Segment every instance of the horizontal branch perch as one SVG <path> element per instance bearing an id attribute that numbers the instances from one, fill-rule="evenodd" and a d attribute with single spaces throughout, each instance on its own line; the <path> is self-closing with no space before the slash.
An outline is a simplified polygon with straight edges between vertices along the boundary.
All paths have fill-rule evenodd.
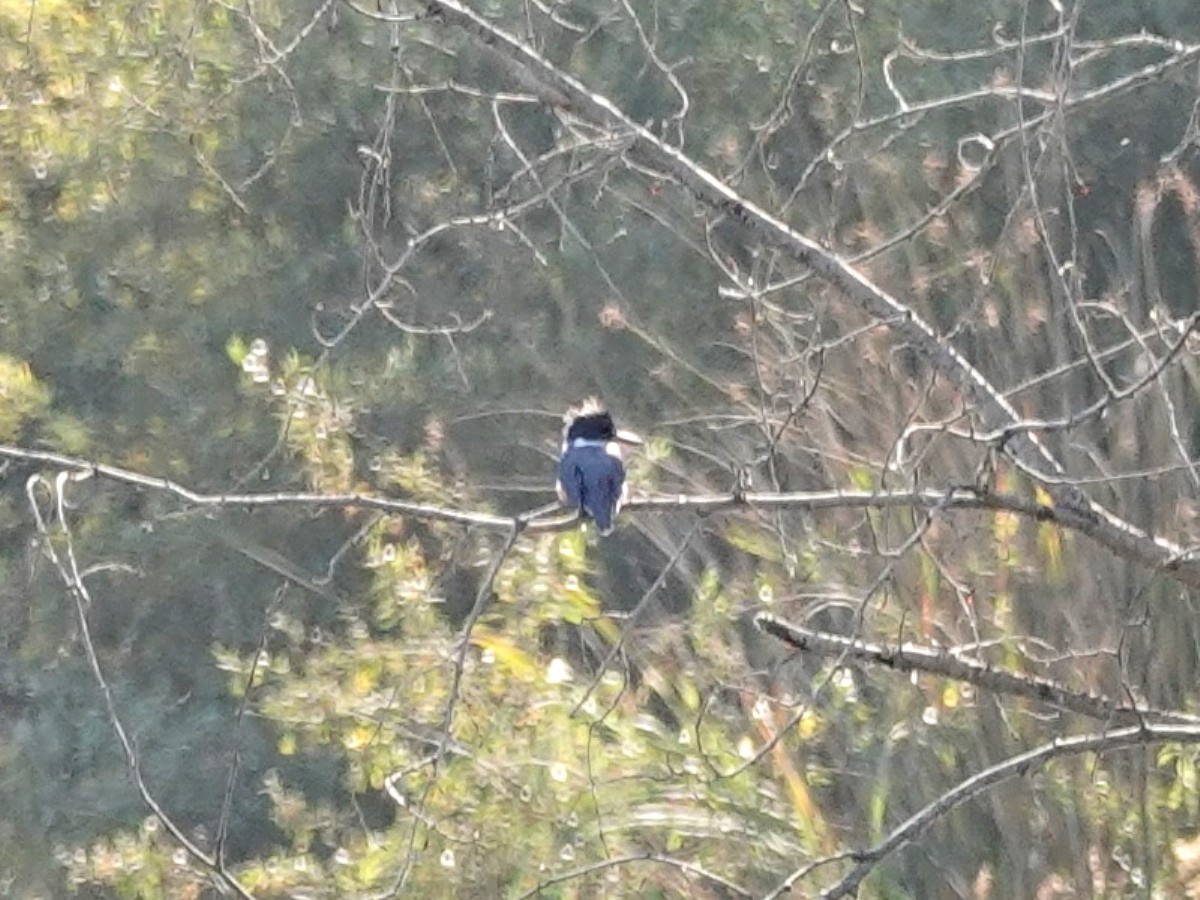
<path id="1" fill-rule="evenodd" d="M 172 480 L 52 452 L 0 445 L 0 458 L 38 464 L 76 473 L 79 478 L 95 477 L 168 494 L 193 507 L 256 508 L 288 506 L 373 509 L 426 521 L 441 521 L 506 532 L 516 527 L 527 532 L 554 531 L 569 527 L 578 520 L 573 511 L 547 515 L 544 506 L 514 517 L 457 509 L 362 493 L 271 492 L 209 493 L 198 491 Z M 1062 509 L 1017 496 L 958 486 L 942 490 L 819 491 L 774 493 L 670 494 L 636 497 L 623 507 L 624 511 L 666 512 L 688 510 L 705 515 L 739 509 L 808 511 L 842 509 L 980 510 L 1012 513 L 1038 522 L 1050 522 L 1095 538 L 1095 522 Z"/>
<path id="2" fill-rule="evenodd" d="M 997 694 L 1024 697 L 1115 725 L 1124 726 L 1150 721 L 1178 724 L 1200 725 L 1200 717 L 1178 712 L 1125 704 L 1103 695 L 1072 690 L 1053 680 L 1000 670 L 962 657 L 947 649 L 931 648 L 910 643 L 898 645 L 877 644 L 794 625 L 769 614 L 761 613 L 754 618 L 757 628 L 798 650 L 888 667 L 900 672 L 920 672 L 961 681 Z"/>
<path id="3" fill-rule="evenodd" d="M 197 491 L 172 480 L 102 463 L 98 463 L 54 453 L 0 445 L 0 457 L 48 465 L 77 473 L 79 477 L 96 477 L 169 494 L 192 506 L 203 507 L 235 507 L 252 508 L 276 506 L 295 506 L 375 509 L 430 521 L 443 521 L 509 531 L 520 518 L 472 512 L 358 493 L 323 494 L 306 492 L 208 493 Z"/>

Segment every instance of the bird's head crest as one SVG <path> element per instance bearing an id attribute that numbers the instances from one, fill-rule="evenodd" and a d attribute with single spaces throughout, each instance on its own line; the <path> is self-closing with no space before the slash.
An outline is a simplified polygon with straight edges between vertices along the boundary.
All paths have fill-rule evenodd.
<path id="1" fill-rule="evenodd" d="M 616 442 L 633 445 L 640 445 L 644 443 L 643 439 L 632 432 L 622 429 L 617 429 L 611 415 L 601 401 L 594 397 L 589 397 L 580 404 L 570 408 L 564 416 L 564 442 L 579 439 L 594 441 Z"/>
<path id="2" fill-rule="evenodd" d="M 597 398 L 593 396 L 587 398 L 580 403 L 569 408 L 565 414 L 563 420 L 565 424 L 569 425 L 577 419 L 608 414 L 605 405 Z"/>
<path id="3" fill-rule="evenodd" d="M 612 418 L 602 403 L 596 397 L 589 397 L 580 404 L 570 408 L 564 416 L 564 438 L 568 440 L 579 438 L 594 440 L 611 440 L 615 437 L 616 431 Z"/>

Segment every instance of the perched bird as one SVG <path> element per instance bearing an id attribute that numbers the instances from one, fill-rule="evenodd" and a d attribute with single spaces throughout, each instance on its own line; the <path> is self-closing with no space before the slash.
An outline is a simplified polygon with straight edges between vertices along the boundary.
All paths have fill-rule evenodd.
<path id="1" fill-rule="evenodd" d="M 641 444 L 641 439 L 629 432 L 616 430 L 611 414 L 593 397 L 580 406 L 570 409 L 564 417 L 564 437 L 558 471 L 558 497 L 565 506 L 580 510 L 581 515 L 594 521 L 600 534 L 606 536 L 612 532 L 614 518 L 626 498 L 625 471 L 621 456 L 620 443 Z"/>

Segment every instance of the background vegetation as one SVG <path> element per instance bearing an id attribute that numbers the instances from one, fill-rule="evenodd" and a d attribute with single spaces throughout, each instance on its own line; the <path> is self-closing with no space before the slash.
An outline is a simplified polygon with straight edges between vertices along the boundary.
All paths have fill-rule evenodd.
<path id="1" fill-rule="evenodd" d="M 490 0 L 467 17 L 455 3 L 0 2 L 0 896 L 39 897 L 729 897 L 778 895 L 948 898 L 1177 896 L 1199 889 L 1197 505 L 1200 14 L 1194 3 L 872 2 Z M 592 393 L 650 440 L 629 464 L 636 501 L 612 538 L 529 513 L 550 502 L 562 409 Z M 798 653 L 761 616 L 878 645 Z M 876 663 L 903 640 L 942 652 L 906 673 Z M 1016 679 L 937 669 L 936 660 L 973 662 Z M 492 26 L 539 56 L 523 57 Z"/>

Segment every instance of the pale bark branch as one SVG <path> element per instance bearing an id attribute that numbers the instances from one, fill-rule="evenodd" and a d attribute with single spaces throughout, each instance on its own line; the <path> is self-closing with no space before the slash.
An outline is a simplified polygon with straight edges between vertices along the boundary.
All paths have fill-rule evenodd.
<path id="1" fill-rule="evenodd" d="M 71 473 L 77 479 L 96 477 L 173 496 L 187 506 L 199 508 L 234 508 L 251 509 L 281 507 L 370 509 L 429 522 L 444 522 L 509 533 L 515 526 L 529 534 L 571 528 L 579 519 L 574 512 L 550 510 L 544 505 L 513 517 L 434 505 L 363 493 L 270 492 L 202 492 L 172 480 L 52 452 L 0 444 L 0 457 L 27 463 L 38 463 Z M 1101 525 L 1091 518 L 1016 495 L 993 492 L 976 486 L 951 486 L 945 489 L 860 491 L 837 490 L 786 492 L 740 492 L 705 494 L 666 494 L 636 496 L 622 507 L 622 514 L 686 511 L 707 515 L 740 510 L 762 511 L 781 510 L 808 511 L 859 509 L 900 509 L 958 511 L 970 510 L 1012 513 L 1035 522 L 1045 522 L 1079 532 L 1104 545 Z"/>
<path id="2" fill-rule="evenodd" d="M 606 97 L 595 92 L 539 54 L 536 50 L 457 0 L 429 0 L 424 4 L 433 19 L 462 30 L 491 51 L 524 86 L 531 86 L 543 102 L 626 137 L 630 142 L 627 154 L 642 164 L 669 174 L 710 208 L 737 221 L 768 245 L 807 266 L 839 290 L 858 310 L 887 325 L 899 342 L 913 347 L 979 414 L 986 428 L 1000 430 L 1020 425 L 1021 416 L 997 388 L 954 347 L 910 307 L 853 268 L 845 259 L 817 243 L 730 187 L 703 166 L 638 123 Z M 1145 566 L 1161 569 L 1188 586 L 1200 587 L 1200 557 L 1128 521 L 1094 501 L 1068 479 L 1066 471 L 1036 434 L 1015 430 L 1000 447 L 1025 474 L 1044 483 L 1057 513 L 1120 557 Z M 1165 61 L 1145 66 L 1106 85 L 1066 98 L 1061 107 L 1069 110 L 1108 99 L 1151 82 L 1200 57 L 1200 46 L 1184 45 Z M 1039 116 L 1024 123 L 1024 128 L 1037 124 Z"/>
<path id="3" fill-rule="evenodd" d="M 875 643 L 815 630 L 787 622 L 767 613 L 759 613 L 754 619 L 756 627 L 797 650 L 835 658 L 841 662 L 854 661 L 882 666 L 903 673 L 918 672 L 959 681 L 996 694 L 1026 698 L 1114 725 L 1126 726 L 1146 721 L 1176 724 L 1200 725 L 1200 717 L 1181 712 L 1125 703 L 1103 695 L 1072 690 L 1051 679 L 1005 671 L 969 658 L 954 648 L 933 648 L 909 642 L 898 645 Z"/>

